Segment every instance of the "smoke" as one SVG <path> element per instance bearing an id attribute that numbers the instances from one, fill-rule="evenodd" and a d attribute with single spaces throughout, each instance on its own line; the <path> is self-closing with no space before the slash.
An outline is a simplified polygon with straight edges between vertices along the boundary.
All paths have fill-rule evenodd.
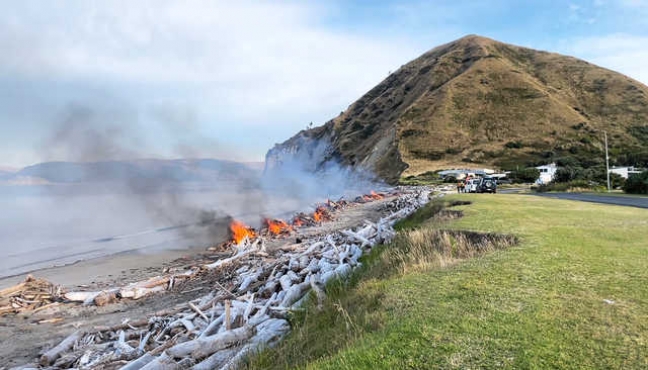
<path id="1" fill-rule="evenodd" d="M 126 135 L 126 127 L 133 124 L 133 116 L 127 112 L 105 112 L 100 116 L 94 110 L 82 105 L 72 104 L 67 107 L 61 117 L 54 125 L 53 131 L 44 141 L 39 151 L 43 158 L 54 160 L 69 161 L 82 161 L 86 162 L 116 160 L 135 158 L 142 154 L 133 149 L 138 147 L 138 138 L 132 134 Z"/>
<path id="2" fill-rule="evenodd" d="M 67 184 L 63 197 L 58 197 L 63 203 L 68 202 L 70 197 L 101 195 L 120 205 L 114 208 L 129 214 L 113 214 L 116 220 L 132 217 L 147 217 L 151 226 L 173 231 L 188 243 L 195 245 L 209 244 L 224 240 L 227 236 L 227 225 L 231 219 L 229 214 L 237 209 L 227 201 L 229 186 L 240 187 L 235 183 L 244 181 L 250 186 L 258 183 L 259 174 L 243 165 L 231 162 L 199 158 L 203 154 L 198 147 L 191 152 L 190 159 L 180 160 L 144 159 L 147 149 L 146 140 L 140 135 L 144 128 L 137 114 L 124 108 L 105 109 L 78 104 L 72 104 L 65 108 L 38 149 L 44 159 L 51 162 L 30 167 L 23 171 L 34 177 L 40 177 L 54 184 Z M 156 109 L 152 117 L 156 124 L 155 138 L 167 136 L 177 138 L 169 145 L 176 148 L 183 147 L 183 141 L 191 141 L 197 118 L 191 110 L 168 107 L 164 109 Z M 219 146 L 216 140 L 206 139 L 213 154 Z M 95 212 L 111 212 L 111 204 L 102 204 Z M 62 190 L 60 186 L 50 186 L 47 190 L 60 195 Z M 181 155 L 187 156 L 187 150 L 181 150 Z M 129 203 L 131 208 L 127 210 L 123 203 Z"/>
<path id="3" fill-rule="evenodd" d="M 51 133 L 42 142 L 38 150 L 43 158 L 53 162 L 31 166 L 21 171 L 24 175 L 42 178 L 52 184 L 45 187 L 56 200 L 55 211 L 41 212 L 37 220 L 25 217 L 30 226 L 22 225 L 22 231 L 39 230 L 38 240 L 29 242 L 25 250 L 36 244 L 58 244 L 56 255 L 83 255 L 89 249 L 101 247 L 107 250 L 107 254 L 154 245 L 158 248 L 204 247 L 225 241 L 228 236 L 228 226 L 234 217 L 254 227 L 259 227 L 262 217 L 287 218 L 295 212 L 312 210 L 316 203 L 345 196 L 350 197 L 379 188 L 383 185 L 373 180 L 370 173 L 350 169 L 339 164 L 334 155 L 330 138 L 300 138 L 297 145 L 277 146 L 269 152 L 265 172 L 238 162 L 205 158 L 214 156 L 230 158 L 245 157 L 228 145 L 226 137 L 206 137 L 197 129 L 199 118 L 195 111 L 181 106 L 156 107 L 143 113 L 124 107 L 74 104 L 67 107 L 53 123 Z M 174 160 L 150 159 L 151 141 L 166 138 L 165 147 L 172 148 L 171 155 L 184 158 Z M 87 240 L 70 247 L 68 240 Z M 62 241 L 54 243 L 55 237 Z"/>
<path id="4" fill-rule="evenodd" d="M 276 146 L 268 152 L 262 184 L 264 189 L 269 192 L 291 194 L 294 198 L 305 199 L 330 198 L 344 196 L 354 196 L 372 189 L 378 189 L 386 187 L 384 183 L 376 178 L 370 171 L 360 168 L 354 168 L 342 165 L 335 154 L 332 137 L 330 135 L 317 138 L 311 137 L 303 131 L 285 144 Z"/>

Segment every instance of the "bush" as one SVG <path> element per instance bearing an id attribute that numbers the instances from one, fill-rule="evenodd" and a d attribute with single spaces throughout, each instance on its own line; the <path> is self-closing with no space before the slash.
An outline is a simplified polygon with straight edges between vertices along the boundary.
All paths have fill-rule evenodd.
<path id="1" fill-rule="evenodd" d="M 602 186 L 598 183 L 590 181 L 584 180 L 573 180 L 575 181 L 564 182 L 558 183 L 554 182 L 547 184 L 543 184 L 534 189 L 538 192 L 548 192 L 552 191 L 561 192 L 570 192 L 587 190 L 604 191 L 605 187 Z"/>
<path id="2" fill-rule="evenodd" d="M 573 167 L 570 166 L 558 168 L 554 176 L 553 181 L 557 183 L 565 183 L 577 180 L 580 180 L 584 178 L 584 173 L 583 168 L 579 167 Z"/>
<path id="3" fill-rule="evenodd" d="M 631 176 L 625 181 L 623 188 L 624 192 L 634 194 L 648 194 L 648 171 L 645 171 L 637 175 Z"/>
<path id="4" fill-rule="evenodd" d="M 505 147 L 511 149 L 518 149 L 523 147 L 523 145 L 521 141 L 510 141 L 505 144 Z"/>
<path id="5" fill-rule="evenodd" d="M 526 168 L 514 171 L 512 171 L 508 176 L 512 183 L 533 183 L 538 179 L 540 175 L 540 171 L 536 168 L 530 167 L 531 168 Z"/>

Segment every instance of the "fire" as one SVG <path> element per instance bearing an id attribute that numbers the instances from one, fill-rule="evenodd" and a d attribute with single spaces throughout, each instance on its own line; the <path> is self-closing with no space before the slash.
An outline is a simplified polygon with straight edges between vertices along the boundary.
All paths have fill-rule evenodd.
<path id="1" fill-rule="evenodd" d="M 288 232 L 292 230 L 292 227 L 287 223 L 283 220 L 277 219 L 273 220 L 269 219 L 264 219 L 264 223 L 265 223 L 267 227 L 269 232 L 274 235 L 277 235 L 282 233 L 283 232 Z"/>
<path id="2" fill-rule="evenodd" d="M 313 215 L 313 218 L 315 222 L 321 222 L 329 219 L 328 213 L 327 209 L 323 206 L 318 206 L 320 207 L 317 207 Z"/>
<path id="3" fill-rule="evenodd" d="M 297 227 L 301 227 L 304 223 L 300 217 L 295 217 L 292 222 L 293 226 Z"/>
<path id="4" fill-rule="evenodd" d="M 377 200 L 385 198 L 383 196 L 379 194 L 372 190 L 370 193 L 370 194 L 372 198 Z"/>
<path id="5" fill-rule="evenodd" d="M 256 235 L 254 229 L 246 225 L 240 221 L 233 220 L 230 225 L 230 229 L 232 236 L 232 240 L 237 244 L 241 243 L 246 237 L 250 238 L 254 238 Z"/>

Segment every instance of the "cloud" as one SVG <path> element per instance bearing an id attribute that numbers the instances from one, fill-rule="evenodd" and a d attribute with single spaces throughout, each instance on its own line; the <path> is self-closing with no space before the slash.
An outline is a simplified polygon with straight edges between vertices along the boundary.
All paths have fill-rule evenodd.
<path id="1" fill-rule="evenodd" d="M 193 86 L 197 94 L 202 95 L 201 103 L 210 100 L 248 119 L 260 118 L 267 109 L 284 109 L 292 104 L 309 107 L 326 103 L 340 103 L 340 95 L 357 95 L 359 89 L 368 89 L 390 70 L 402 63 L 404 56 L 414 56 L 413 48 L 403 40 L 380 40 L 341 32 L 318 26 L 327 11 L 323 7 L 286 2 L 220 2 L 195 0 L 185 2 L 165 1 L 144 1 L 135 3 L 126 1 L 98 2 L 75 1 L 62 3 L 30 2 L 0 16 L 0 46 L 7 51 L 0 62 L 1 72 L 21 75 L 32 79 L 55 78 L 117 83 L 124 82 L 158 86 L 163 88 L 176 85 Z"/>
<path id="2" fill-rule="evenodd" d="M 0 13 L 0 81 L 10 78 L 29 97 L 20 112 L 13 108 L 11 119 L 0 110 L 0 126 L 20 126 L 19 120 L 37 111 L 40 116 L 30 120 L 30 132 L 18 133 L 23 137 L 40 136 L 71 102 L 92 107 L 102 104 L 102 95 L 115 96 L 134 108 L 150 135 L 148 142 L 157 143 L 155 125 L 187 125 L 197 135 L 227 143 L 236 131 L 235 146 L 247 148 L 258 160 L 274 142 L 282 141 L 311 121 L 320 124 L 333 117 L 402 64 L 425 50 L 405 38 L 362 34 L 340 29 L 325 23 L 331 9 L 324 4 L 284 1 L 271 2 L 190 0 L 182 2 L 163 0 L 92 2 L 86 1 L 48 2 L 28 1 L 10 4 L 12 11 Z M 194 144 L 191 138 L 182 143 L 183 153 Z M 175 149 L 157 147 L 150 150 L 168 153 Z M 27 138 L 14 146 L 32 147 Z"/>
<path id="3" fill-rule="evenodd" d="M 648 71 L 645 67 L 648 59 L 648 36 L 643 36 L 623 34 L 611 34 L 606 36 L 577 38 L 563 41 L 559 47 L 561 52 L 579 57 L 601 66 L 620 72 L 633 78 L 645 84 L 648 84 Z"/>
<path id="4" fill-rule="evenodd" d="M 560 48 L 563 53 L 573 55 L 603 67 L 620 72 L 633 78 L 645 84 L 648 84 L 648 71 L 645 66 L 648 59 L 648 49 L 645 48 L 648 43 L 648 36 L 641 36 L 621 34 L 612 34 L 607 36 L 578 38 L 563 41 Z"/>

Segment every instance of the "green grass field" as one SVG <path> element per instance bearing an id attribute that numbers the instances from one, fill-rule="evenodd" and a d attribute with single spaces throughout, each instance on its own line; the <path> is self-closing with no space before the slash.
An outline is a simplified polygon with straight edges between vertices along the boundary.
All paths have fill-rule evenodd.
<path id="1" fill-rule="evenodd" d="M 495 368 L 528 369 L 569 368 L 648 369 L 648 210 L 518 195 L 453 195 L 450 199 L 470 200 L 474 204 L 455 207 L 464 211 L 464 218 L 450 221 L 424 221 L 424 216 L 403 225 L 407 227 L 480 231 L 516 235 L 520 244 L 507 249 L 494 250 L 475 258 L 447 260 L 443 263 L 429 264 L 392 271 L 385 267 L 390 255 L 387 246 L 367 258 L 364 269 L 358 272 L 346 287 L 340 284 L 329 287 L 326 307 L 320 312 L 310 305 L 306 312 L 293 317 L 293 333 L 275 349 L 266 351 L 251 360 L 250 368 L 365 369 Z"/>

